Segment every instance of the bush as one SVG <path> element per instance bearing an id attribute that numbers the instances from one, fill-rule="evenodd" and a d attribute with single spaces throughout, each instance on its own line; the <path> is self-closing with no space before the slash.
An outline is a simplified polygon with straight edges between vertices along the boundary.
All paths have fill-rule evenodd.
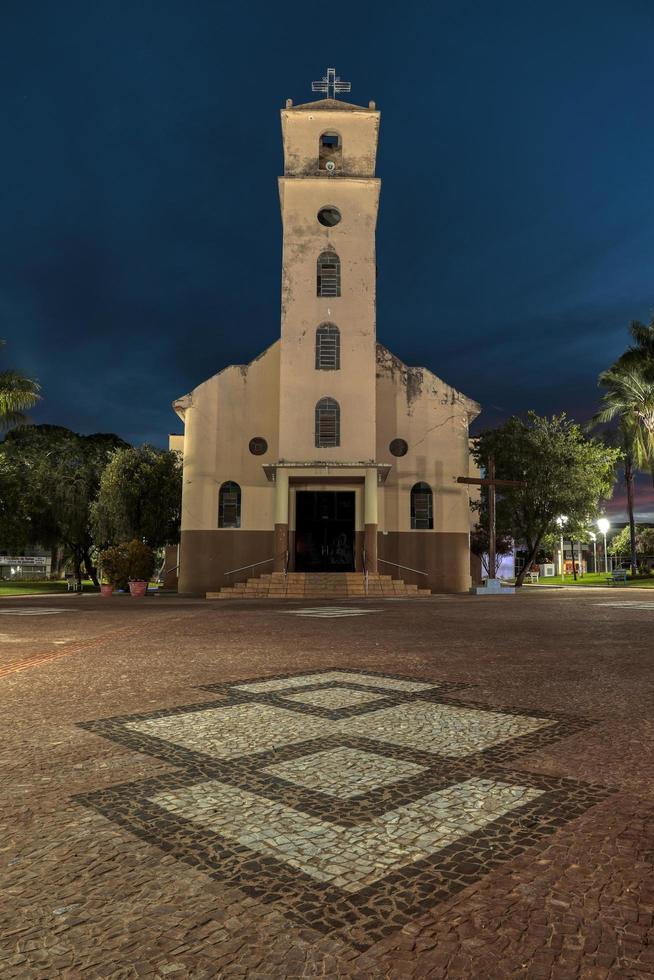
<path id="1" fill-rule="evenodd" d="M 154 570 L 155 556 L 152 548 L 142 542 L 135 539 L 127 543 L 107 548 L 100 552 L 98 559 L 104 579 L 115 588 L 127 589 L 129 581 L 136 580 L 142 580 L 149 581 Z"/>
<path id="2" fill-rule="evenodd" d="M 102 575 L 102 579 L 115 588 L 122 589 L 127 589 L 129 577 L 128 557 L 125 545 L 118 545 L 101 550 L 98 555 L 98 563 L 101 569 Z"/>
<path id="3" fill-rule="evenodd" d="M 126 550 L 128 564 L 129 580 L 142 580 L 149 581 L 154 571 L 155 558 L 153 549 L 139 540 L 135 539 L 123 546 Z"/>

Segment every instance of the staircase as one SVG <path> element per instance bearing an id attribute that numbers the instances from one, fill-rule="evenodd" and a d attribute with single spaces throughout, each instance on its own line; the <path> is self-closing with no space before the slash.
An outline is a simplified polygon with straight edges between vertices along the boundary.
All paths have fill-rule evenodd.
<path id="1" fill-rule="evenodd" d="M 272 572 L 222 589 L 218 592 L 206 592 L 206 599 L 248 599 L 252 598 L 281 599 L 331 599 L 395 597 L 420 598 L 432 595 L 431 591 L 385 575 L 369 573 L 366 593 L 364 573 L 308 573 L 290 572 L 285 576 L 283 572 Z"/>

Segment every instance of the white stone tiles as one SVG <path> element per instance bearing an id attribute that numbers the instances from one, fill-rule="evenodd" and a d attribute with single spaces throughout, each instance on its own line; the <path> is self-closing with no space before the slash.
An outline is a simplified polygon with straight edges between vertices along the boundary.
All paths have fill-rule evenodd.
<path id="1" fill-rule="evenodd" d="M 426 771 L 426 767 L 346 747 L 340 747 L 314 753 L 291 761 L 268 767 L 263 771 L 303 787 L 346 799 L 418 774 Z"/>
<path id="2" fill-rule="evenodd" d="M 297 702 L 317 707 L 335 710 L 355 706 L 372 702 L 384 697 L 384 694 L 351 690 L 344 688 L 331 688 L 293 694 L 281 695 L 285 700 Z"/>
<path id="3" fill-rule="evenodd" d="M 423 702 L 412 702 L 340 721 L 341 730 L 349 736 L 360 736 L 409 748 L 456 758 L 462 758 L 500 743 L 538 730 L 553 724 L 552 720 Z"/>
<path id="4" fill-rule="evenodd" d="M 335 722 L 264 704 L 256 703 L 194 711 L 127 723 L 126 728 L 143 734 L 153 736 L 220 759 L 230 759 L 316 738 L 323 738 L 335 731 Z"/>
<path id="5" fill-rule="evenodd" d="M 318 684 L 335 683 L 351 683 L 361 686 L 367 686 L 394 691 L 407 692 L 414 692 L 437 689 L 438 684 L 416 681 L 399 680 L 385 677 L 346 671 L 332 671 L 324 673 L 317 673 L 270 680 L 231 685 L 235 689 L 255 693 L 271 693 L 287 689 L 298 688 Z"/>
<path id="6" fill-rule="evenodd" d="M 474 777 L 464 782 L 430 794 L 415 802 L 398 807 L 355 827 L 347 827 L 321 820 L 280 803 L 260 797 L 248 791 L 213 780 L 199 783 L 187 788 L 155 795 L 150 800 L 167 810 L 250 849 L 283 861 L 319 881 L 327 882 L 353 893 L 403 867 L 432 855 L 462 837 L 484 826 L 502 815 L 539 797 L 542 791 Z"/>

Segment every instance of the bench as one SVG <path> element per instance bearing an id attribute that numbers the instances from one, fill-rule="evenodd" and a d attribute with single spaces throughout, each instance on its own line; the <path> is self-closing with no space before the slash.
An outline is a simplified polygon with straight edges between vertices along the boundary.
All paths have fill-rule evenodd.
<path id="1" fill-rule="evenodd" d="M 606 578 L 607 585 L 612 586 L 620 584 L 627 584 L 627 569 L 616 569 Z"/>
<path id="2" fill-rule="evenodd" d="M 538 584 L 539 578 L 539 572 L 530 572 L 526 573 L 525 578 L 525 582 L 532 584 Z"/>

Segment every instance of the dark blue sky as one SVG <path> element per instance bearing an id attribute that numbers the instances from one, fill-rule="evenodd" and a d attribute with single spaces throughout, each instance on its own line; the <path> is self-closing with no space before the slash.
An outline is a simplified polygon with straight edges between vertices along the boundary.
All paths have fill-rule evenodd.
<path id="1" fill-rule="evenodd" d="M 45 396 L 35 418 L 85 431 L 112 430 L 130 440 L 160 443 L 179 427 L 169 402 L 229 363 L 249 361 L 279 333 L 280 225 L 276 181 L 282 166 L 279 111 L 285 100 L 311 101 L 310 82 L 332 64 L 352 84 L 351 102 L 376 101 L 383 117 L 378 170 L 383 182 L 378 238 L 378 337 L 408 363 L 425 365 L 483 404 L 486 425 L 528 408 L 586 418 L 596 408 L 596 376 L 623 348 L 630 319 L 649 319 L 654 303 L 654 75 L 652 68 L 654 5 L 650 0 L 443 2 L 316 4 L 223 3 L 218 0 L 68 0 L 61 4 L 4 0 L 0 14 L 0 100 L 3 134 L 0 161 L 0 335 L 10 341 L 3 360 L 39 377 Z"/>

